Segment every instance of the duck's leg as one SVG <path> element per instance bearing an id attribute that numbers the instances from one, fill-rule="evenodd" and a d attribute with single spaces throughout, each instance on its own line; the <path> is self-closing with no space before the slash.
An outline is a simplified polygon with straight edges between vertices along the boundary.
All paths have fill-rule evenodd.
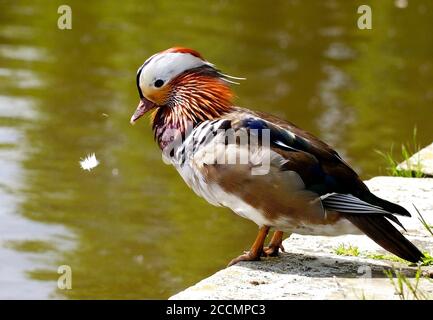
<path id="1" fill-rule="evenodd" d="M 249 252 L 239 256 L 231 261 L 227 266 L 231 266 L 241 261 L 256 261 L 260 260 L 261 254 L 262 256 L 263 250 L 264 242 L 269 231 L 270 227 L 266 226 L 262 226 L 259 230 L 258 234 Z"/>
<path id="2" fill-rule="evenodd" d="M 263 248 L 263 255 L 266 256 L 278 256 L 280 248 L 282 252 L 285 252 L 284 248 L 282 244 L 283 238 L 283 231 L 275 231 L 270 242 L 269 242 L 268 246 Z"/>

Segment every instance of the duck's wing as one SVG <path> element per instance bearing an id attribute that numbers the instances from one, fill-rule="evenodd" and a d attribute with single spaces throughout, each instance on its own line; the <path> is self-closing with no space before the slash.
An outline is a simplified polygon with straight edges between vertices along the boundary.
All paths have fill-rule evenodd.
<path id="1" fill-rule="evenodd" d="M 279 154 L 287 160 L 282 169 L 295 171 L 300 175 L 307 189 L 312 191 L 320 195 L 331 193 L 341 193 L 345 194 L 349 193 L 356 196 L 360 196 L 365 193 L 369 193 L 368 189 L 353 169 L 341 158 L 339 154 L 328 145 L 313 135 L 301 129 L 289 122 L 280 119 L 274 116 L 263 113 L 257 113 L 244 109 L 238 109 L 232 123 L 233 127 L 246 128 L 249 132 L 256 131 L 260 132 L 267 131 L 269 134 L 269 141 L 271 149 Z"/>
<path id="2" fill-rule="evenodd" d="M 271 143 L 274 143 L 276 149 L 294 151 L 300 153 L 305 152 L 314 157 L 317 161 L 312 174 L 306 167 L 302 162 L 297 164 L 300 168 L 299 173 L 303 174 L 303 178 L 306 183 L 308 188 L 320 194 L 337 193 L 350 194 L 374 206 L 380 207 L 391 213 L 411 217 L 410 213 L 404 208 L 398 205 L 378 197 L 371 193 L 368 188 L 359 177 L 355 171 L 343 160 L 339 154 L 328 145 L 313 135 L 299 128 L 293 124 L 271 115 L 264 113 L 253 112 L 246 109 L 239 109 L 235 112 L 245 115 L 244 123 L 248 126 L 268 128 L 271 133 Z"/>

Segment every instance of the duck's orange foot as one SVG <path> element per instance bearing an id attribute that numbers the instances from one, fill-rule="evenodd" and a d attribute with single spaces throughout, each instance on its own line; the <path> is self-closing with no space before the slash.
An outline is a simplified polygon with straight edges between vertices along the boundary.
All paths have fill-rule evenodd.
<path id="1" fill-rule="evenodd" d="M 281 252 L 285 252 L 285 250 L 281 242 L 279 245 L 270 244 L 269 246 L 263 248 L 263 251 L 262 256 L 269 257 L 275 257 L 279 256 L 279 252 L 281 249 Z"/>
<path id="2" fill-rule="evenodd" d="M 230 261 L 228 265 L 228 267 L 236 264 L 241 261 L 259 261 L 263 251 L 264 242 L 270 228 L 269 226 L 262 226 L 259 230 L 259 232 L 250 250 L 251 251 L 245 252 L 245 253 Z"/>
<path id="3" fill-rule="evenodd" d="M 283 252 L 285 252 L 284 248 L 282 244 L 283 238 L 283 232 L 281 231 L 275 231 L 271 240 L 268 246 L 263 248 L 263 252 L 262 255 L 264 256 L 268 256 L 275 257 L 279 255 L 279 249 Z"/>
<path id="4" fill-rule="evenodd" d="M 232 259 L 228 265 L 228 267 L 229 267 L 236 264 L 241 261 L 260 261 L 261 252 L 258 254 L 254 254 L 250 252 L 247 252 L 241 255 L 236 258 Z"/>

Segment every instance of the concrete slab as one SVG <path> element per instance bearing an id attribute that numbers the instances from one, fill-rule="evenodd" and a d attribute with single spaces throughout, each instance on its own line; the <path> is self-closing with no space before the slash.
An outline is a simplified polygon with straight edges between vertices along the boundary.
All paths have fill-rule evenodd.
<path id="1" fill-rule="evenodd" d="M 287 252 L 276 258 L 266 258 L 259 262 L 242 262 L 236 265 L 222 270 L 191 287 L 171 297 L 170 299 L 400 299 L 399 295 L 384 271 L 397 267 L 413 284 L 417 268 L 406 264 L 387 260 L 372 259 L 371 254 L 389 254 L 367 237 L 362 235 L 350 235 L 335 237 L 304 236 L 293 234 L 283 242 Z M 411 203 L 415 204 L 429 224 L 433 225 L 433 179 L 425 178 L 420 179 L 389 177 L 376 177 L 366 182 L 372 191 L 379 196 L 403 205 L 413 214 L 411 218 L 400 218 L 408 230 L 406 236 L 424 251 L 433 252 L 433 238 L 422 225 Z M 356 246 L 361 254 L 357 257 L 336 255 L 335 249 L 342 244 Z M 433 299 L 433 279 L 420 279 L 419 292 Z M 424 274 L 432 274 L 433 267 L 422 267 Z M 407 298 L 414 299 L 406 287 Z"/>

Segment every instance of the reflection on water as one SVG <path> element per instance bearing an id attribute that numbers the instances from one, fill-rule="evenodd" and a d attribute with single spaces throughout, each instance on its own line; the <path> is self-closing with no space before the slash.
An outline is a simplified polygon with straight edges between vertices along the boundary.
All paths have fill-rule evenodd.
<path id="1" fill-rule="evenodd" d="M 124 3 L 100 1 L 71 4 L 73 12 L 73 30 L 57 30 L 57 7 L 32 1 L 3 3 L 0 12 L 0 227 L 0 297 L 115 298 L 165 298 L 223 267 L 229 259 L 248 247 L 255 235 L 256 227 L 226 210 L 212 207 L 194 195 L 184 184 L 173 169 L 163 164 L 146 120 L 133 127 L 127 122 L 138 100 L 134 80 L 137 67 L 154 52 L 179 44 L 195 48 L 226 72 L 249 78 L 236 89 L 238 104 L 280 115 L 313 132 L 333 144 L 365 178 L 382 173 L 383 161 L 372 150 L 388 150 L 390 145 L 408 141 L 415 124 L 418 128 L 420 144 L 430 143 L 433 94 L 433 33 L 424 32 L 433 28 L 433 4 L 426 2 L 398 9 L 392 1 L 381 1 L 373 6 L 373 31 L 356 30 L 356 1 L 324 1 L 320 3 L 281 0 L 271 7 L 260 1 L 181 1 L 158 1 L 144 5 L 138 0 Z M 73 289 L 65 292 L 57 289 L 57 267 L 64 264 L 70 265 L 73 273 Z M 93 151 L 102 163 L 90 173 L 79 169 L 78 160 Z"/>
<path id="2" fill-rule="evenodd" d="M 55 261 L 54 252 L 59 253 L 72 247 L 66 246 L 63 238 L 69 234 L 63 225 L 49 225 L 24 218 L 19 213 L 20 204 L 25 200 L 19 192 L 25 184 L 23 180 L 23 169 L 21 164 L 25 156 L 22 142 L 24 138 L 23 125 L 12 124 L 12 120 L 23 120 L 21 113 L 31 114 L 27 101 L 16 98 L 1 96 L 0 101 L 1 107 L 0 116 L 2 120 L 0 128 L 0 201 L 1 205 L 0 216 L 0 282 L 1 286 L 0 299 L 11 298 L 22 298 L 26 299 L 54 297 L 53 288 L 57 283 L 53 281 L 36 281 L 30 278 L 26 274 L 29 270 L 49 267 L 51 262 Z M 43 252 L 43 256 L 37 254 Z"/>

